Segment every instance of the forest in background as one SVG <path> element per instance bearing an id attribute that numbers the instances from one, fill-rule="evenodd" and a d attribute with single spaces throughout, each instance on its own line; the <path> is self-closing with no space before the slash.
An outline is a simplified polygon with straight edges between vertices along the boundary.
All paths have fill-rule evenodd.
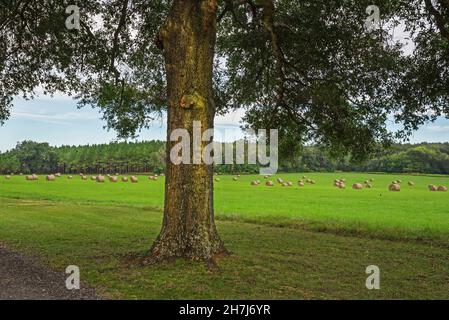
<path id="1" fill-rule="evenodd" d="M 58 172 L 70 174 L 81 173 L 162 173 L 165 169 L 165 142 L 161 141 L 127 142 L 115 142 L 107 144 L 53 147 L 46 143 L 41 143 L 30 141 L 22 141 L 13 149 L 0 154 L 0 170 L 1 174 L 51 173 Z M 420 144 L 397 144 L 376 154 L 363 163 L 353 163 L 349 156 L 341 159 L 333 159 L 324 149 L 317 146 L 305 146 L 298 153 L 279 158 L 280 172 L 328 172 L 339 171 L 405 173 L 418 173 L 449 174 L 449 143 L 422 143 Z M 258 173 L 259 165 L 216 165 L 215 171 L 222 174 L 247 173 Z"/>

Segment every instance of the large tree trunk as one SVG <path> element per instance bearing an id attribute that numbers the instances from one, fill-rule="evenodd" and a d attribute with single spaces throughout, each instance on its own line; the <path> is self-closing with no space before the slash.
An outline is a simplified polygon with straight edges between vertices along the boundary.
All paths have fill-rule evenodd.
<path id="1" fill-rule="evenodd" d="M 213 127 L 215 111 L 212 89 L 212 78 L 214 51 L 216 36 L 216 16 L 217 4 L 216 0 L 175 0 L 166 22 L 159 32 L 158 41 L 164 53 L 167 76 L 168 106 L 167 163 L 164 216 L 162 229 L 151 250 L 150 257 L 145 261 L 152 262 L 177 258 L 184 258 L 201 261 L 213 262 L 216 255 L 227 252 L 217 232 L 214 220 L 213 199 L 213 166 L 204 164 L 185 164 L 175 165 L 170 160 L 170 151 L 177 142 L 170 142 L 170 133 L 176 129 L 188 129 L 191 145 L 193 141 L 193 121 L 201 121 L 202 132 Z M 203 149 L 208 142 L 202 142 Z"/>

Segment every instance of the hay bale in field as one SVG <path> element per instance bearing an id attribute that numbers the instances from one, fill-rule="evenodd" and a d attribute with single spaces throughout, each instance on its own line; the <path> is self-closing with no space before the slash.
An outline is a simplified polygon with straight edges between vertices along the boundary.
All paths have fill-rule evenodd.
<path id="1" fill-rule="evenodd" d="M 87 181 L 88 179 L 88 177 L 83 175 L 81 178 L 82 180 Z"/>
<path id="2" fill-rule="evenodd" d="M 267 181 L 266 184 L 266 186 L 271 187 L 275 186 L 273 185 L 275 184 L 271 181 Z"/>
<path id="3" fill-rule="evenodd" d="M 251 186 L 257 186 L 260 185 L 256 182 L 258 181 L 251 181 Z"/>
<path id="4" fill-rule="evenodd" d="M 401 191 L 401 185 L 397 183 L 393 184 L 392 183 L 389 187 L 389 191 L 393 192 L 397 192 Z"/>
<path id="5" fill-rule="evenodd" d="M 47 175 L 46 177 L 46 181 L 55 181 L 56 177 L 55 175 Z"/>
<path id="6" fill-rule="evenodd" d="M 346 184 L 344 182 L 340 182 L 338 186 L 339 189 L 345 189 L 346 188 Z"/>
<path id="7" fill-rule="evenodd" d="M 129 181 L 128 177 L 124 176 L 123 178 L 122 176 L 122 182 L 128 182 Z"/>
<path id="8" fill-rule="evenodd" d="M 365 188 L 370 189 L 373 187 L 371 183 L 369 183 L 369 182 L 365 184 Z"/>
<path id="9" fill-rule="evenodd" d="M 293 185 L 294 184 L 290 181 L 287 182 L 288 187 L 292 187 Z"/>
<path id="10" fill-rule="evenodd" d="M 234 181 L 238 181 L 238 177 L 234 177 L 233 180 Z"/>
<path id="11" fill-rule="evenodd" d="M 27 181 L 31 181 L 35 180 L 33 175 L 27 175 L 26 178 Z"/>
<path id="12" fill-rule="evenodd" d="M 438 189 L 439 192 L 447 192 L 448 190 L 449 189 L 445 186 L 439 186 Z"/>
<path id="13" fill-rule="evenodd" d="M 408 184 L 410 187 L 414 187 L 415 185 L 416 184 L 412 181 L 409 181 Z"/>
<path id="14" fill-rule="evenodd" d="M 312 179 L 309 181 L 310 184 L 315 185 L 316 183 L 316 181 Z"/>
<path id="15" fill-rule="evenodd" d="M 353 184 L 352 188 L 355 190 L 361 190 L 363 189 L 363 185 L 359 183 L 354 183 L 356 184 Z"/>
<path id="16" fill-rule="evenodd" d="M 92 176 L 91 179 L 92 181 L 96 181 L 97 180 L 97 176 Z"/>
<path id="17" fill-rule="evenodd" d="M 131 177 L 131 182 L 134 183 L 138 183 L 138 178 L 134 176 Z"/>
<path id="18" fill-rule="evenodd" d="M 5 178 L 6 180 L 10 180 L 11 178 L 11 176 L 10 175 L 6 175 Z"/>
<path id="19" fill-rule="evenodd" d="M 163 177 L 166 175 L 163 173 L 161 173 L 160 176 Z"/>
<path id="20" fill-rule="evenodd" d="M 60 177 L 63 175 L 61 173 L 57 173 L 53 175 L 56 177 Z"/>
<path id="21" fill-rule="evenodd" d="M 433 192 L 438 191 L 438 187 L 435 185 L 429 185 L 428 187 L 429 191 Z"/>
<path id="22" fill-rule="evenodd" d="M 105 181 L 105 177 L 101 175 L 97 176 L 96 182 L 97 181 L 99 183 L 104 183 Z"/>
<path id="23" fill-rule="evenodd" d="M 74 179 L 73 178 L 73 176 L 69 175 L 68 178 L 70 180 Z"/>
<path id="24" fill-rule="evenodd" d="M 281 178 L 277 178 L 277 182 L 280 184 L 283 184 L 284 182 L 285 181 Z"/>
<path id="25" fill-rule="evenodd" d="M 304 187 L 305 186 L 305 182 L 301 180 L 299 182 L 298 180 L 298 184 L 300 187 Z"/>
<path id="26" fill-rule="evenodd" d="M 109 181 L 113 183 L 117 183 L 118 181 L 118 177 L 114 176 L 111 176 L 109 179 Z"/>

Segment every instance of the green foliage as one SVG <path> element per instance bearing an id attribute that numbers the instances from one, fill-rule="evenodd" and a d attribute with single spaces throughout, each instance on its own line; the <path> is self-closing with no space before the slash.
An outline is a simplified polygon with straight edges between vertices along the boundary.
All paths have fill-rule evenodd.
<path id="1" fill-rule="evenodd" d="M 40 144 L 27 141 L 18 144 L 16 148 L 0 155 L 0 172 L 27 173 L 53 173 L 57 172 L 68 173 L 103 173 L 154 172 L 159 173 L 164 171 L 165 167 L 165 143 L 161 141 L 156 141 L 128 143 L 126 142 L 95 145 L 79 146 L 62 146 L 57 148 L 51 147 L 47 144 Z"/>
<path id="2" fill-rule="evenodd" d="M 373 1 L 335 0 L 304 1 L 288 0 L 240 2 L 231 9 L 225 6 L 231 1 L 219 1 L 219 18 L 214 84 L 217 113 L 223 114 L 234 108 L 246 108 L 245 128 L 279 128 L 282 144 L 280 151 L 287 155 L 291 149 L 306 142 L 325 146 L 336 155 L 350 154 L 355 158 L 364 158 L 397 137 L 404 138 L 423 123 L 448 114 L 449 98 L 449 39 L 445 37 L 449 12 L 446 0 L 433 1 L 435 12 L 425 5 L 429 0 L 380 0 L 375 3 L 380 7 L 383 29 L 367 32 L 364 27 L 367 6 Z M 109 127 L 117 130 L 121 137 L 133 136 L 152 121 L 166 106 L 166 68 L 164 60 L 154 40 L 168 13 L 173 1 L 165 0 L 104 1 L 88 0 L 81 2 L 81 30 L 68 30 L 64 27 L 66 2 L 58 1 L 22 1 L 2 2 L 0 29 L 0 122 L 8 118 L 13 96 L 33 96 L 36 87 L 43 87 L 46 92 L 52 93 L 59 90 L 76 95 L 81 106 L 90 105 L 100 108 Z M 403 44 L 394 42 L 390 36 L 400 22 L 405 22 L 416 51 L 408 55 L 403 52 Z M 385 122 L 391 114 L 404 128 L 395 134 L 387 130 Z M 103 22 L 101 26 L 96 23 L 100 18 Z"/>
<path id="3" fill-rule="evenodd" d="M 129 143 L 124 142 L 98 145 L 50 147 L 47 143 L 41 144 L 30 141 L 25 141 L 18 144 L 15 149 L 0 154 L 0 173 L 47 173 L 51 172 L 74 173 L 108 173 L 149 172 L 162 173 L 165 169 L 165 160 L 166 154 L 165 143 L 161 141 L 152 141 Z M 348 156 L 340 157 L 334 157 L 324 146 L 309 146 L 298 149 L 290 148 L 289 155 L 282 155 L 279 160 L 280 172 L 325 172 L 342 171 L 365 172 L 414 173 L 449 174 L 449 143 L 423 143 L 415 145 L 407 144 L 402 145 L 398 144 L 380 151 L 364 162 L 357 162 Z M 259 165 L 249 164 L 224 164 L 215 166 L 215 173 L 228 174 L 246 173 L 255 174 L 259 172 Z M 236 148 L 235 144 L 222 144 L 222 151 L 227 147 Z"/>

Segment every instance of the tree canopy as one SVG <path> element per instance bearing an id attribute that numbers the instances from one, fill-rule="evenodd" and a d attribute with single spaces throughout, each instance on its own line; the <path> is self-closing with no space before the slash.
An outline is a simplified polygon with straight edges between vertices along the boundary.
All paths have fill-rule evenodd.
<path id="1" fill-rule="evenodd" d="M 282 141 L 288 141 L 286 149 L 292 148 L 292 143 L 314 142 L 326 145 L 339 154 L 348 153 L 361 157 L 375 150 L 378 144 L 390 142 L 395 137 L 403 138 L 420 125 L 439 116 L 447 116 L 449 109 L 449 0 L 415 0 L 411 1 L 389 0 L 375 1 L 381 13 L 381 26 L 371 31 L 365 29 L 366 9 L 372 1 L 334 0 L 299 1 L 293 0 L 218 1 L 218 25 L 214 77 L 214 93 L 217 113 L 223 113 L 236 108 L 246 108 L 245 125 L 249 128 L 279 128 Z M 11 0 L 1 2 L 0 23 L 0 120 L 7 120 L 14 96 L 23 95 L 30 98 L 38 87 L 49 93 L 61 91 L 76 95 L 80 105 L 91 105 L 101 109 L 108 126 L 116 130 L 123 137 L 133 136 L 162 113 L 166 106 L 166 69 L 158 41 L 158 33 L 173 3 L 165 0 L 112 0 L 104 1 L 88 0 L 80 2 L 80 29 L 67 30 L 65 23 L 71 12 L 66 12 L 68 2 L 55 0 L 38 1 Z M 416 49 L 404 54 L 404 44 L 393 40 L 391 35 L 403 23 Z M 405 129 L 395 136 L 387 130 L 386 123 L 390 117 L 403 124 Z"/>

